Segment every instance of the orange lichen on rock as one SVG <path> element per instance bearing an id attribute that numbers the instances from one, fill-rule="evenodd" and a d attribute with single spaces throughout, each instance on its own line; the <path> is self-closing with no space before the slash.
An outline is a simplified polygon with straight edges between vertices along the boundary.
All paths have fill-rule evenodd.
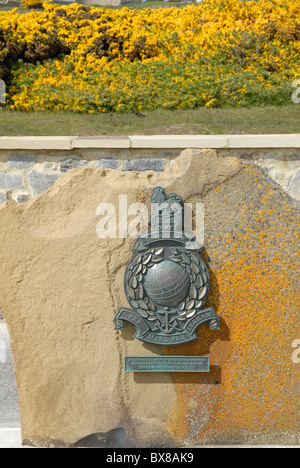
<path id="1" fill-rule="evenodd" d="M 233 183 L 225 183 L 219 196 L 217 191 L 208 195 L 204 201 L 207 212 L 222 212 L 222 206 L 231 201 L 231 210 L 235 223 L 230 222 L 224 208 L 224 215 L 216 219 L 210 214 L 206 224 L 206 243 L 210 255 L 201 255 L 211 270 L 211 289 L 206 306 L 213 306 L 221 319 L 221 331 L 213 332 L 206 324 L 198 329 L 199 339 L 191 344 L 165 349 L 166 354 L 210 355 L 211 369 L 208 374 L 191 374 L 174 376 L 178 394 L 178 407 L 170 421 L 170 430 L 175 434 L 179 431 L 184 433 L 186 443 L 202 444 L 209 443 L 299 443 L 299 368 L 291 360 L 291 345 L 294 339 L 300 336 L 299 317 L 300 308 L 299 287 L 299 211 L 261 179 L 260 184 L 248 193 L 237 196 L 234 192 L 236 185 L 242 186 L 244 176 L 240 174 Z M 248 171 L 257 177 L 257 169 L 248 167 Z M 215 224 L 218 225 L 218 237 L 215 237 Z M 261 203 L 268 208 L 261 211 Z"/>

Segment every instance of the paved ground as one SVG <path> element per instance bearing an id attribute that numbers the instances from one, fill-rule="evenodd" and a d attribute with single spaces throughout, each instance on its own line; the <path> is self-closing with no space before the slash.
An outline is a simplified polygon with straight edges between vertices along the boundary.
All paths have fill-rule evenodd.
<path id="1" fill-rule="evenodd" d="M 21 448 L 21 429 L 19 428 L 0 428 L 0 449 L 3 448 Z"/>
<path id="2" fill-rule="evenodd" d="M 18 392 L 16 387 L 14 369 L 9 343 L 9 338 L 6 325 L 3 320 L 0 320 L 0 428 L 20 428 L 20 420 L 18 396 Z"/>
<path id="3" fill-rule="evenodd" d="M 33 448 L 31 447 L 21 445 L 21 430 L 18 428 L 10 428 L 8 429 L 0 429 L 0 448 Z M 225 446 L 212 446 L 206 445 L 208 446 L 204 446 L 186 447 L 189 448 L 299 448 L 299 446 L 229 446 L 231 445 Z"/>
<path id="4" fill-rule="evenodd" d="M 21 447 L 21 438 L 20 421 L 18 395 L 15 381 L 14 368 L 9 343 L 9 338 L 6 326 L 3 320 L 0 320 L 0 448 L 16 448 Z"/>

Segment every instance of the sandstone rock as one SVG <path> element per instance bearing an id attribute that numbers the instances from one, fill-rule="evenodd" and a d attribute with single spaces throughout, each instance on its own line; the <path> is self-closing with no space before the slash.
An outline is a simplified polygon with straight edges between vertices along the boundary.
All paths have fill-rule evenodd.
<path id="1" fill-rule="evenodd" d="M 299 332 L 299 208 L 280 188 L 269 184 L 260 168 L 243 164 L 236 158 L 223 158 L 213 151 L 185 150 L 165 172 L 146 171 L 142 173 L 92 168 L 81 168 L 70 171 L 45 192 L 26 204 L 18 205 L 13 200 L 0 207 L 1 262 L 0 309 L 8 326 L 19 394 L 23 442 L 40 445 L 71 445 L 91 434 L 119 433 L 134 446 L 153 447 L 190 444 L 249 443 L 298 444 L 299 367 L 291 362 L 291 345 Z M 95 233 L 99 218 L 96 214 L 98 203 L 109 202 L 118 207 L 119 195 L 128 195 L 128 204 L 139 201 L 149 203 L 150 194 L 156 185 L 164 186 L 166 191 L 180 194 L 186 202 L 205 202 L 205 245 L 202 253 L 211 273 L 211 289 L 207 304 L 213 306 L 221 318 L 221 330 L 215 333 L 205 326 L 198 329 L 199 341 L 169 349 L 146 345 L 132 338 L 134 331 L 128 324 L 122 332 L 114 330 L 113 318 L 120 307 L 127 305 L 123 287 L 123 277 L 133 244 L 132 238 L 99 239 Z M 207 374 L 124 374 L 124 356 L 165 354 L 210 355 L 211 371 Z"/>

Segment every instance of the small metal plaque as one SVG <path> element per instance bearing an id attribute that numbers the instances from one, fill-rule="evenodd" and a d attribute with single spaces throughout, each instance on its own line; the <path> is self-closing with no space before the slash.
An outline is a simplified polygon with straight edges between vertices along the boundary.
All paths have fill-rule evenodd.
<path id="1" fill-rule="evenodd" d="M 130 356 L 125 356 L 125 371 L 128 372 L 209 372 L 209 357 L 203 356 L 157 356 L 153 357 L 137 356 L 136 357 Z"/>

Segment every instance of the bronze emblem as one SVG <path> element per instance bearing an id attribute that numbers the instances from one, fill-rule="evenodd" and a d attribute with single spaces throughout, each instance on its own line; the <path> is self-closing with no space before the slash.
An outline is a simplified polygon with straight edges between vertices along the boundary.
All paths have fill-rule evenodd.
<path id="1" fill-rule="evenodd" d="M 127 321 L 136 327 L 135 337 L 142 341 L 165 346 L 186 343 L 198 338 L 196 331 L 199 326 L 205 323 L 209 324 L 211 330 L 219 330 L 219 324 L 220 320 L 213 308 L 203 308 L 209 291 L 209 273 L 206 265 L 199 255 L 200 246 L 194 236 L 182 231 L 182 198 L 173 193 L 167 196 L 164 189 L 157 186 L 153 191 L 152 198 L 151 231 L 138 237 L 133 247 L 133 256 L 128 264 L 125 272 L 124 285 L 127 299 L 132 309 L 121 308 L 114 319 L 116 329 L 123 329 Z"/>

